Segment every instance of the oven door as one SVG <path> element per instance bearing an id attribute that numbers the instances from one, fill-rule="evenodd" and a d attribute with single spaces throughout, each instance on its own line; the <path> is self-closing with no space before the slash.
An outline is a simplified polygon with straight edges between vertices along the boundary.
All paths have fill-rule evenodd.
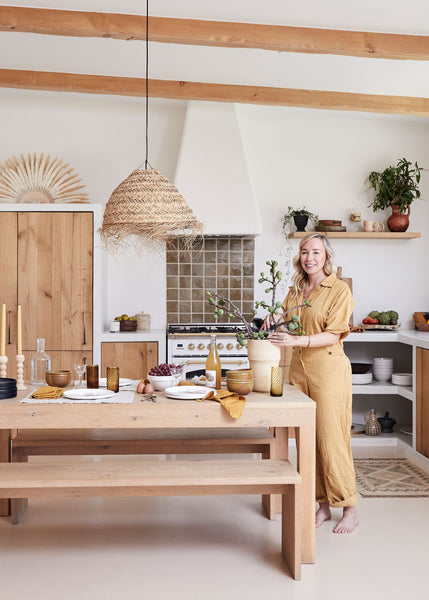
<path id="1" fill-rule="evenodd" d="M 206 357 L 179 357 L 178 362 L 185 365 L 183 374 L 183 378 L 191 379 L 195 376 L 200 376 L 205 374 L 205 369 Z M 222 369 L 221 371 L 223 378 L 228 370 L 248 368 L 249 366 L 248 360 L 246 356 L 240 357 L 224 357 L 220 356 Z"/>

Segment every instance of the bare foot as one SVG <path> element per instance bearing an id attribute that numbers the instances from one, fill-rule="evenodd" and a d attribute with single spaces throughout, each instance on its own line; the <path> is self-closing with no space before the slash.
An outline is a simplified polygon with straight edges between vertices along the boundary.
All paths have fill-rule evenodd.
<path id="1" fill-rule="evenodd" d="M 331 518 L 331 514 L 328 502 L 320 502 L 319 504 L 319 508 L 316 513 L 315 526 L 317 528 L 321 526 L 323 522 L 330 519 Z"/>
<path id="2" fill-rule="evenodd" d="M 343 512 L 343 516 L 341 520 L 337 524 L 333 530 L 334 533 L 349 533 L 353 532 L 359 523 L 359 522 L 354 505 L 349 507 L 344 507 Z"/>

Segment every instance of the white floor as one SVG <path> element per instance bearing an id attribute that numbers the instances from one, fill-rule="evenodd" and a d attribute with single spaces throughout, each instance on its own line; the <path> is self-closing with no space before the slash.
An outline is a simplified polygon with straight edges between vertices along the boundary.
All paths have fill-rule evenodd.
<path id="1" fill-rule="evenodd" d="M 316 564 L 303 566 L 301 581 L 292 581 L 280 556 L 280 519 L 270 522 L 261 516 L 259 498 L 250 496 L 222 497 L 115 499 L 33 500 L 21 525 L 12 526 L 7 518 L 0 518 L 0 597 L 9 600 L 120 600 L 149 599 L 262 600 L 272 597 L 289 599 L 352 600 L 365 598 L 414 599 L 427 597 L 429 585 L 429 498 L 403 499 L 360 499 L 358 505 L 361 524 L 355 533 L 343 536 L 331 533 L 341 511 L 334 511 L 333 520 L 317 530 Z M 381 448 L 358 447 L 353 450 L 358 456 L 403 455 L 401 447 Z"/>

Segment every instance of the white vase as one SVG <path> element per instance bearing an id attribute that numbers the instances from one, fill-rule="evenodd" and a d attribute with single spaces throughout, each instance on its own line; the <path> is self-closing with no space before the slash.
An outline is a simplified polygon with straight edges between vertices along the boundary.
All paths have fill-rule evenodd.
<path id="1" fill-rule="evenodd" d="M 254 375 L 254 391 L 259 392 L 270 392 L 271 382 L 271 367 L 275 366 L 279 366 L 280 358 L 280 349 L 269 341 L 267 340 L 249 340 L 247 346 L 247 350 L 250 367 L 253 371 Z"/>

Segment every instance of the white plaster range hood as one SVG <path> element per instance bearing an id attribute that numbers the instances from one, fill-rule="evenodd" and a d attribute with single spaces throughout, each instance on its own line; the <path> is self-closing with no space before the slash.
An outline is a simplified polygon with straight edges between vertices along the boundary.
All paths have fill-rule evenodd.
<path id="1" fill-rule="evenodd" d="M 188 105 L 174 183 L 199 220 L 204 223 L 204 235 L 259 235 L 262 230 L 259 210 L 254 197 L 243 147 L 235 106 L 231 104 L 192 102 Z"/>

